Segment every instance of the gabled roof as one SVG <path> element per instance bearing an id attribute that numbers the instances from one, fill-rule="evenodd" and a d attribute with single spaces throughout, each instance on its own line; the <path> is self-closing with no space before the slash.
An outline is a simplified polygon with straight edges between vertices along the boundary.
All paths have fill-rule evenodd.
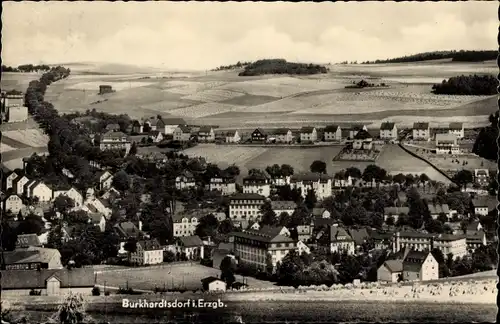
<path id="1" fill-rule="evenodd" d="M 200 134 L 210 134 L 210 133 L 213 129 L 212 127 L 208 126 L 204 126 L 200 127 L 200 128 L 198 132 Z"/>
<path id="2" fill-rule="evenodd" d="M 238 237 L 249 239 L 262 242 L 269 243 L 273 242 L 274 243 L 280 243 L 293 242 L 293 240 L 286 236 L 277 234 L 282 228 L 275 229 L 271 228 L 264 229 L 264 227 L 259 230 L 248 229 L 241 232 L 233 232 L 231 235 Z"/>
<path id="3" fill-rule="evenodd" d="M 266 131 L 261 128 L 259 128 L 255 129 L 252 133 L 252 135 L 256 132 L 257 132 L 264 136 L 268 136 L 267 135 Z"/>
<path id="4" fill-rule="evenodd" d="M 297 204 L 293 201 L 271 201 L 271 205 L 273 210 L 292 210 L 296 208 L 297 206 Z"/>
<path id="5" fill-rule="evenodd" d="M 306 133 L 308 134 L 313 133 L 313 132 L 315 129 L 315 127 L 311 126 L 305 126 L 301 128 L 300 131 L 301 135 L 302 133 Z"/>
<path id="6" fill-rule="evenodd" d="M 35 234 L 21 234 L 17 236 L 16 247 L 24 247 L 33 246 L 38 247 L 42 245 L 39 240 L 37 235 Z"/>
<path id="7" fill-rule="evenodd" d="M 460 240 L 465 238 L 465 236 L 463 235 L 444 234 L 441 234 L 436 237 L 435 237 L 434 241 L 455 241 Z"/>
<path id="8" fill-rule="evenodd" d="M 225 282 L 219 278 L 211 276 L 201 279 L 201 282 L 204 284 L 209 284 L 215 281 L 220 281 Z"/>
<path id="9" fill-rule="evenodd" d="M 343 227 L 335 226 L 331 226 L 330 229 L 330 240 L 331 242 L 342 241 L 347 241 L 345 242 L 353 241 L 352 237 L 351 237 Z"/>
<path id="10" fill-rule="evenodd" d="M 191 129 L 187 126 L 183 125 L 179 125 L 177 128 L 181 130 L 182 133 L 191 133 Z"/>
<path id="11" fill-rule="evenodd" d="M 447 204 L 441 204 L 443 205 L 435 204 L 437 205 L 429 204 L 428 203 L 428 208 L 431 215 L 440 214 L 442 213 L 447 214 L 450 212 L 449 207 Z"/>
<path id="12" fill-rule="evenodd" d="M 289 131 L 290 133 L 291 131 L 291 130 L 287 128 L 279 128 L 281 129 L 277 129 L 272 133 L 275 135 L 287 135 Z"/>
<path id="13" fill-rule="evenodd" d="M 430 252 L 415 251 L 413 250 L 411 251 L 409 251 L 404 260 L 404 265 L 409 264 L 418 264 L 421 266 L 425 260 L 428 256 Z"/>
<path id="14" fill-rule="evenodd" d="M 383 122 L 381 125 L 380 130 L 393 130 L 393 129 L 395 125 L 395 123 L 393 122 Z"/>
<path id="15" fill-rule="evenodd" d="M 46 282 L 49 278 L 54 277 L 60 281 L 60 287 L 63 288 L 93 287 L 95 283 L 94 269 L 90 268 L 74 268 L 70 270 L 66 269 L 54 269 L 28 270 L 21 271 L 17 270 L 10 270 L 2 271 L 1 282 L 2 289 L 41 289 L 46 288 Z"/>
<path id="16" fill-rule="evenodd" d="M 312 215 L 315 216 L 319 217 L 323 215 L 326 210 L 326 208 L 316 207 L 312 209 Z"/>
<path id="17" fill-rule="evenodd" d="M 280 235 L 280 233 L 283 229 L 283 227 L 281 226 L 274 226 L 264 225 L 259 229 L 259 233 L 273 237 Z"/>
<path id="18" fill-rule="evenodd" d="M 329 132 L 333 133 L 338 132 L 336 131 L 340 128 L 339 127 L 338 125 L 327 125 L 324 129 L 324 131 L 325 133 Z"/>
<path id="19" fill-rule="evenodd" d="M 425 122 L 415 122 L 413 125 L 413 129 L 420 130 L 428 130 L 429 128 L 429 123 Z"/>
<path id="20" fill-rule="evenodd" d="M 265 197 L 261 195 L 254 193 L 236 193 L 232 195 L 230 199 L 233 200 L 265 200 Z"/>
<path id="21" fill-rule="evenodd" d="M 385 215 L 389 215 L 398 216 L 402 214 L 407 215 L 408 215 L 409 211 L 409 207 L 385 207 L 384 209 L 384 213 Z"/>
<path id="22" fill-rule="evenodd" d="M 480 207 L 487 207 L 489 211 L 496 209 L 498 204 L 497 200 L 493 197 L 494 198 L 484 197 L 479 197 L 481 198 L 476 198 L 472 200 L 472 203 L 475 208 Z"/>
<path id="23" fill-rule="evenodd" d="M 150 240 L 146 240 L 138 241 L 137 243 L 143 250 L 147 251 L 160 250 L 162 249 L 159 243 L 156 239 L 152 239 Z"/>
<path id="24" fill-rule="evenodd" d="M 449 129 L 452 130 L 462 130 L 463 128 L 463 123 L 457 122 L 451 122 L 449 125 Z"/>
<path id="25" fill-rule="evenodd" d="M 129 139 L 128 135 L 127 135 L 120 131 L 109 131 L 103 135 L 103 138 L 104 140 L 109 139 L 117 139 L 126 138 L 127 142 Z"/>
<path id="26" fill-rule="evenodd" d="M 370 236 L 365 228 L 361 228 L 363 229 L 350 229 L 349 232 L 350 235 L 357 245 L 359 245 L 363 244 L 366 240 L 370 238 Z"/>
<path id="27" fill-rule="evenodd" d="M 325 174 L 313 173 L 302 173 L 300 174 L 295 174 L 291 177 L 291 181 L 294 182 L 315 182 L 320 181 L 325 182 L 332 179 L 331 178 L 331 177 Z"/>
<path id="28" fill-rule="evenodd" d="M 373 138 L 373 137 L 369 132 L 362 129 L 357 132 L 357 133 L 354 137 L 354 139 L 362 140 L 367 139 Z"/>
<path id="29" fill-rule="evenodd" d="M 179 240 L 182 246 L 187 247 L 194 247 L 203 246 L 203 242 L 198 235 L 193 235 L 193 236 L 179 237 Z"/>
<path id="30" fill-rule="evenodd" d="M 384 262 L 384 266 L 392 273 L 402 272 L 403 270 L 403 260 L 399 260 L 401 259 L 397 260 L 387 260 Z"/>

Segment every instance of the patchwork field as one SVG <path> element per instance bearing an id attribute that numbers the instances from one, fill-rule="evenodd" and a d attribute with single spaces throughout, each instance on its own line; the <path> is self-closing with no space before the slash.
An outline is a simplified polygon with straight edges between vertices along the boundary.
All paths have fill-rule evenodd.
<path id="1" fill-rule="evenodd" d="M 0 151 L 1 153 L 13 150 L 14 150 L 16 149 L 8 145 L 1 143 L 0 144 Z"/>
<path id="2" fill-rule="evenodd" d="M 133 289 L 150 290 L 154 290 L 154 287 L 171 289 L 172 287 L 180 289 L 184 288 L 189 290 L 202 289 L 201 279 L 211 276 L 220 276 L 220 270 L 214 268 L 203 266 L 197 263 L 184 263 L 180 264 L 164 265 L 160 267 L 141 268 L 137 269 L 132 268 L 123 270 L 112 270 L 97 272 L 97 284 L 113 287 L 120 287 L 125 288 L 128 282 L 128 287 Z M 273 283 L 249 277 L 245 277 L 245 281 L 251 288 L 263 288 L 274 287 Z M 242 277 L 236 274 L 236 280 L 242 282 Z"/>
<path id="3" fill-rule="evenodd" d="M 16 73 L 4 72 L 1 76 L 0 87 L 1 85 L 2 90 L 7 90 L 15 89 L 19 91 L 25 91 L 31 81 L 39 79 L 40 75 L 36 73 Z"/>
<path id="4" fill-rule="evenodd" d="M 4 136 L 20 142 L 28 146 L 33 147 L 46 147 L 49 139 L 47 135 L 43 134 L 41 130 L 35 129 L 28 129 L 26 130 L 22 130 L 8 131 L 2 132 L 2 136 Z"/>
<path id="5" fill-rule="evenodd" d="M 217 124 L 222 127 L 289 126 L 299 126 L 304 123 L 323 125 L 327 123 L 358 121 L 379 123 L 384 120 L 403 122 L 439 118 L 444 122 L 457 121 L 471 123 L 475 126 L 488 121 L 483 118 L 497 109 L 496 98 L 440 96 L 431 94 L 431 84 L 461 74 L 484 73 L 497 74 L 496 62 L 472 63 L 454 63 L 444 60 L 412 64 L 329 65 L 330 73 L 308 76 L 294 76 L 272 75 L 249 77 L 238 77 L 238 71 L 198 72 L 173 72 L 150 69 L 139 69 L 118 65 L 102 65 L 101 71 L 98 64 L 73 64 L 71 77 L 55 83 L 48 88 L 46 97 L 60 112 L 72 112 L 93 109 L 114 113 L 127 113 L 134 118 L 162 114 L 168 116 L 185 118 L 189 123 L 206 124 Z M 1 79 L 2 88 L 12 87 L 23 91 L 30 80 L 36 79 L 39 75 L 10 73 Z M 359 89 L 345 89 L 345 86 L 363 79 L 375 84 L 385 82 L 389 88 Z M 97 95 L 100 84 L 110 84 L 117 92 L 105 95 Z"/>

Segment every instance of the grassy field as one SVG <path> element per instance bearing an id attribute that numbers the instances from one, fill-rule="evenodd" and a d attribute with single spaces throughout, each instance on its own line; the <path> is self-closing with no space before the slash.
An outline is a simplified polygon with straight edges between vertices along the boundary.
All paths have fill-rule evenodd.
<path id="1" fill-rule="evenodd" d="M 190 290 L 201 289 L 201 279 L 210 276 L 220 276 L 220 270 L 214 268 L 203 266 L 197 263 L 185 263 L 181 264 L 174 264 L 170 265 L 166 264 L 162 267 L 142 268 L 131 268 L 123 270 L 110 270 L 101 272 L 97 272 L 97 284 L 102 285 L 106 282 L 106 286 L 113 287 L 125 287 L 128 281 L 128 287 L 133 289 L 150 290 L 154 290 L 154 287 L 171 289 L 172 287 L 180 289 L 184 288 Z M 245 281 L 250 287 L 257 288 L 275 287 L 273 283 L 249 277 L 245 277 Z M 236 280 L 241 282 L 243 277 L 236 275 Z"/>
<path id="2" fill-rule="evenodd" d="M 431 83 L 460 74 L 483 73 L 496 73 L 496 62 L 468 63 L 431 62 L 431 63 L 366 65 L 332 65 L 328 74 L 308 76 L 279 76 L 237 77 L 238 71 L 168 73 L 149 70 L 136 73 L 119 65 L 102 67 L 106 74 L 96 74 L 98 66 L 84 64 L 78 67 L 70 77 L 49 87 L 47 97 L 61 112 L 82 111 L 93 108 L 112 113 L 128 113 L 134 118 L 160 114 L 184 117 L 189 122 L 204 124 L 217 124 L 225 127 L 262 126 L 288 126 L 306 123 L 322 124 L 346 121 L 367 121 L 378 122 L 389 119 L 399 122 L 440 118 L 442 122 L 461 121 L 474 124 L 484 123 L 485 117 L 497 109 L 495 98 L 439 96 L 431 94 Z M 364 78 L 374 83 L 385 82 L 390 86 L 386 89 L 343 89 L 347 86 Z M 110 84 L 118 91 L 102 96 L 97 94 L 99 84 Z M 10 77 L 10 82 L 27 84 L 32 76 L 15 75 Z M 86 67 L 95 74 L 83 74 Z"/>

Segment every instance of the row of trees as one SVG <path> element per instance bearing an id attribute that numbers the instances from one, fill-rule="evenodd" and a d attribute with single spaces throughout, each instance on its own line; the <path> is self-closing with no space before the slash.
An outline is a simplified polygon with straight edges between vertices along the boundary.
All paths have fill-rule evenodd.
<path id="1" fill-rule="evenodd" d="M 496 60 L 498 55 L 498 51 L 466 51 L 462 50 L 458 51 L 454 50 L 452 51 L 439 51 L 422 53 L 389 59 L 382 60 L 368 61 L 361 63 L 364 64 L 372 64 L 395 63 L 403 63 L 425 61 L 431 60 L 446 59 L 452 59 L 452 61 L 463 62 L 477 62 L 491 60 Z"/>
<path id="2" fill-rule="evenodd" d="M 497 139 L 499 135 L 498 129 L 499 125 L 499 113 L 497 110 L 495 113 L 490 115 L 489 118 L 490 125 L 487 126 L 482 129 L 477 136 L 474 144 L 472 152 L 482 157 L 487 159 L 496 161 L 498 158 L 498 148 Z"/>
<path id="3" fill-rule="evenodd" d="M 3 65 L 1 65 L 1 72 L 23 72 L 25 73 L 43 71 L 50 71 L 51 67 L 47 65 L 42 64 L 42 65 L 25 64 L 23 65 L 19 65 L 18 67 L 14 67 Z"/>
<path id="4" fill-rule="evenodd" d="M 441 84 L 434 84 L 431 91 L 435 94 L 458 95 L 493 95 L 497 94 L 498 81 L 497 78 L 491 75 L 470 75 L 468 76 L 462 75 L 460 76 L 452 77 L 447 80 L 443 80 Z"/>
<path id="5" fill-rule="evenodd" d="M 310 64 L 288 62 L 283 59 L 266 59 L 262 60 L 259 60 L 248 65 L 246 65 L 244 71 L 240 72 L 238 76 L 252 76 L 270 74 L 288 74 L 309 75 L 314 74 L 327 73 L 327 68 L 323 66 Z"/>
<path id="6" fill-rule="evenodd" d="M 251 64 L 251 62 L 241 62 L 239 61 L 235 64 L 228 65 L 226 66 L 222 65 L 214 69 L 211 70 L 213 71 L 218 71 L 229 70 L 238 69 L 246 66 Z"/>

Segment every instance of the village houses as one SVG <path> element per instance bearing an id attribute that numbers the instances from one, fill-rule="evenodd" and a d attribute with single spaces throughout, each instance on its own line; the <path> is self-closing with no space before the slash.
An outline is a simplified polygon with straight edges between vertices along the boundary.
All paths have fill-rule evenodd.
<path id="1" fill-rule="evenodd" d="M 14 192 L 18 194 L 19 195 L 23 195 L 24 193 L 24 188 L 27 183 L 31 181 L 30 180 L 27 176 L 23 175 L 15 179 L 12 184 Z"/>
<path id="2" fill-rule="evenodd" d="M 28 183 L 27 183 L 25 187 L 25 195 L 29 198 L 36 198 L 41 202 L 47 202 L 51 201 L 53 196 L 53 192 L 51 188 L 47 185 L 44 183 L 40 181 L 32 181 Z"/>
<path id="3" fill-rule="evenodd" d="M 179 190 L 187 189 L 196 187 L 195 179 L 192 173 L 188 171 L 186 171 L 180 175 L 176 177 L 175 184 L 176 188 Z"/>
<path id="4" fill-rule="evenodd" d="M 254 142 L 266 142 L 268 137 L 267 132 L 260 128 L 258 128 L 253 131 L 251 135 L 251 141 Z"/>
<path id="5" fill-rule="evenodd" d="M 97 176 L 98 182 L 99 184 L 98 189 L 102 190 L 106 190 L 110 188 L 111 188 L 113 181 L 113 175 L 108 171 L 99 171 L 96 176 Z"/>
<path id="6" fill-rule="evenodd" d="M 135 264 L 142 265 L 150 265 L 159 264 L 163 263 L 163 249 L 155 238 L 151 240 L 141 240 L 136 243 L 137 247 L 135 252 L 131 253 L 131 262 Z"/>
<path id="7" fill-rule="evenodd" d="M 425 141 L 429 140 L 430 136 L 430 130 L 429 123 L 423 122 L 417 122 L 413 124 L 412 134 L 413 140 L 425 140 Z"/>
<path id="8" fill-rule="evenodd" d="M 186 236 L 178 237 L 175 244 L 174 248 L 176 253 L 180 256 L 184 256 L 188 260 L 194 260 L 203 259 L 205 254 L 204 244 L 200 237 L 195 235 L 191 236 Z"/>
<path id="9" fill-rule="evenodd" d="M 58 197 L 61 196 L 65 196 L 69 198 L 73 201 L 74 205 L 74 207 L 81 207 L 83 204 L 84 198 L 80 192 L 78 190 L 73 187 L 65 188 L 61 188 L 61 187 L 54 190 L 53 198 L 54 200 Z"/>
<path id="10" fill-rule="evenodd" d="M 88 213 L 89 219 L 89 223 L 90 223 L 95 226 L 98 227 L 101 232 L 104 232 L 106 228 L 106 219 L 104 215 L 98 212 L 94 212 L 92 213 Z"/>
<path id="11" fill-rule="evenodd" d="M 300 128 L 300 137 L 301 143 L 313 143 L 317 141 L 318 140 L 317 135 L 317 131 L 315 127 L 307 126 Z"/>
<path id="12" fill-rule="evenodd" d="M 126 154 L 130 151 L 131 145 L 131 141 L 128 135 L 124 134 L 123 132 L 117 131 L 108 131 L 107 133 L 103 134 L 100 141 L 99 146 L 102 151 L 107 150 L 125 150 Z"/>
<path id="13" fill-rule="evenodd" d="M 313 190 L 318 200 L 321 200 L 326 198 L 332 196 L 332 180 L 330 176 L 322 174 L 309 173 L 303 174 L 293 175 L 291 179 L 291 185 L 292 189 L 300 189 L 303 197 L 305 198 L 307 194 L 308 190 Z"/>
<path id="14" fill-rule="evenodd" d="M 13 188 L 13 184 L 16 179 L 21 177 L 21 173 L 19 172 L 14 172 L 16 171 L 12 172 L 5 178 L 5 189 L 8 190 L 12 188 Z"/>
<path id="15" fill-rule="evenodd" d="M 253 174 L 243 178 L 243 193 L 253 193 L 261 195 L 265 197 L 269 197 L 271 191 L 270 180 L 266 175 L 262 174 Z"/>
<path id="16" fill-rule="evenodd" d="M 213 128 L 209 126 L 204 126 L 200 128 L 198 132 L 198 141 L 203 142 L 214 142 L 215 140 L 215 132 Z"/>
<path id="17" fill-rule="evenodd" d="M 241 139 L 241 138 L 237 130 L 233 130 L 235 131 L 230 131 L 226 132 L 225 137 L 225 142 L 228 143 L 239 143 Z"/>
<path id="18" fill-rule="evenodd" d="M 17 214 L 24 206 L 22 199 L 17 195 L 13 194 L 6 197 L 3 201 L 3 211 L 5 212 L 9 211 L 14 214 Z"/>
<path id="19" fill-rule="evenodd" d="M 321 243 L 326 249 L 332 253 L 346 253 L 352 256 L 355 252 L 355 243 L 353 239 L 343 227 L 332 225 L 334 226 L 329 226 L 329 231 L 321 236 Z"/>
<path id="20" fill-rule="evenodd" d="M 261 211 L 260 209 L 264 202 L 266 197 L 258 194 L 252 193 L 237 193 L 230 197 L 229 214 L 229 218 L 237 225 L 238 223 L 242 225 L 243 229 L 247 225 L 249 221 L 259 220 L 261 215 Z"/>
<path id="21" fill-rule="evenodd" d="M 453 122 L 449 124 L 449 129 L 448 127 L 449 134 L 455 135 L 457 139 L 463 139 L 465 135 L 464 134 L 464 128 L 463 123 L 457 122 Z"/>
<path id="22" fill-rule="evenodd" d="M 181 126 L 187 126 L 187 124 L 185 120 L 181 118 L 162 118 L 164 126 L 164 133 L 167 134 L 173 134 L 175 129 Z"/>
<path id="23" fill-rule="evenodd" d="M 380 131 L 380 137 L 381 139 L 390 140 L 396 140 L 398 135 L 398 131 L 395 123 L 391 122 L 384 122 L 381 124 Z"/>
<path id="24" fill-rule="evenodd" d="M 394 219 L 394 223 L 396 223 L 401 215 L 407 216 L 409 212 L 409 207 L 384 207 L 384 222 L 388 222 L 386 221 L 391 217 Z"/>
<path id="25" fill-rule="evenodd" d="M 297 208 L 297 204 L 293 201 L 271 201 L 271 207 L 275 214 L 279 217 L 282 213 L 286 213 L 291 216 L 296 208 Z"/>
<path id="26" fill-rule="evenodd" d="M 373 146 L 373 137 L 369 132 L 364 130 L 361 130 L 355 133 L 357 134 L 354 136 L 352 146 L 354 150 L 371 150 Z"/>
<path id="27" fill-rule="evenodd" d="M 234 178 L 226 175 L 220 175 L 222 176 L 215 177 L 210 179 L 210 182 L 209 187 L 210 191 L 218 191 L 222 193 L 222 195 L 231 195 L 236 192 L 236 182 Z"/>
<path id="28" fill-rule="evenodd" d="M 163 133 L 157 130 L 153 130 L 148 133 L 148 139 L 152 141 L 153 143 L 157 143 L 161 142 L 164 138 Z"/>
<path id="29" fill-rule="evenodd" d="M 348 131 L 349 138 L 352 139 L 356 136 L 358 132 L 362 130 L 364 131 L 368 131 L 366 125 L 360 124 L 358 125 L 352 125 L 352 126 Z"/>
<path id="30" fill-rule="evenodd" d="M 173 140 L 181 142 L 188 142 L 191 138 L 191 129 L 188 127 L 183 125 L 179 125 L 173 132 Z"/>
<path id="31" fill-rule="evenodd" d="M 273 135 L 274 141 L 277 143 L 281 143 L 288 144 L 292 143 L 293 139 L 293 135 L 291 130 L 290 129 L 282 128 L 276 130 Z"/>
<path id="32" fill-rule="evenodd" d="M 341 141 L 342 139 L 342 130 L 340 126 L 336 125 L 329 125 L 325 127 L 324 132 L 324 140 L 328 142 L 329 141 Z"/>
<path id="33" fill-rule="evenodd" d="M 455 134 L 449 133 L 451 134 L 436 134 L 435 139 L 436 137 L 436 153 L 439 154 L 460 154 L 460 148 L 458 144 L 457 143 L 457 138 Z"/>

